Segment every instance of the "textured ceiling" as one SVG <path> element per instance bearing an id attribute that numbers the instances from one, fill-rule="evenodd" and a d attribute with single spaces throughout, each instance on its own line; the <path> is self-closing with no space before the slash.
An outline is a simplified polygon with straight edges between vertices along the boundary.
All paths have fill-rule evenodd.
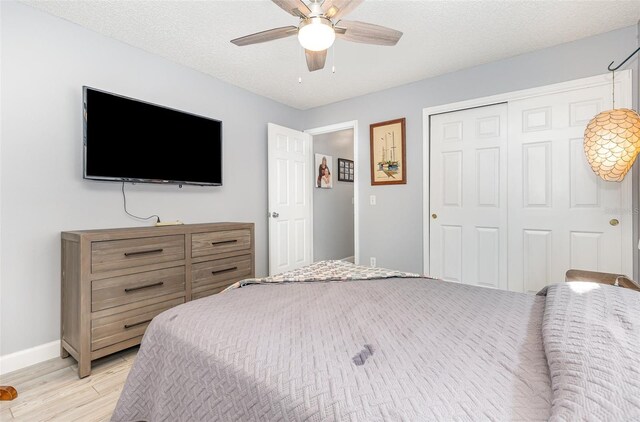
<path id="1" fill-rule="evenodd" d="M 33 6 L 111 37 L 203 72 L 253 92 L 300 109 L 306 109 L 326 104 L 574 40 L 635 24 L 640 17 L 640 1 L 632 1 L 389 1 L 367 0 L 346 18 L 388 26 L 405 33 L 396 47 L 373 46 L 336 40 L 333 59 L 330 51 L 325 69 L 312 73 L 307 72 L 301 49 L 295 37 L 239 48 L 228 41 L 234 38 L 278 26 L 297 25 L 297 20 L 269 1 L 82 1 L 25 1 Z M 335 60 L 336 74 L 331 73 L 331 64 Z"/>

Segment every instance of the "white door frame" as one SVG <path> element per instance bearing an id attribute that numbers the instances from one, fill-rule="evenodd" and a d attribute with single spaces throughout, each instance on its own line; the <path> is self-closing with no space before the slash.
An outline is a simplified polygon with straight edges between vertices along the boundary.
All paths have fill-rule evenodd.
<path id="1" fill-rule="evenodd" d="M 426 275 L 430 273 L 430 191 L 430 116 L 443 113 L 519 100 L 527 98 L 604 85 L 611 85 L 611 75 L 607 73 L 601 75 L 533 88 L 484 97 L 453 103 L 431 107 L 423 108 L 423 270 Z M 616 72 L 615 82 L 621 87 L 616 98 L 616 106 L 620 108 L 632 108 L 632 73 L 631 69 Z M 633 274 L 633 248 L 637 235 L 632 232 L 632 243 L 622 250 L 627 256 L 621 261 L 631 268 L 622 267 L 625 274 Z M 623 191 L 623 209 L 633 211 L 631 173 L 625 181 L 629 184 L 627 191 Z M 633 222 L 629 221 L 628 228 L 632 230 Z"/>
<path id="2" fill-rule="evenodd" d="M 354 161 L 358 162 L 358 124 L 357 120 L 353 120 L 340 123 L 309 129 L 302 131 L 313 136 L 328 133 L 351 129 L 353 130 L 353 145 Z M 358 170 L 355 171 L 354 178 L 354 263 L 359 266 L 359 207 Z M 312 226 L 311 235 L 311 250 L 312 262 L 314 258 L 313 239 L 313 195 L 311 195 L 311 201 L 312 213 L 311 222 Z M 313 154 L 309 154 L 311 162 L 309 168 L 312 173 L 311 181 L 315 178 L 313 158 Z"/>

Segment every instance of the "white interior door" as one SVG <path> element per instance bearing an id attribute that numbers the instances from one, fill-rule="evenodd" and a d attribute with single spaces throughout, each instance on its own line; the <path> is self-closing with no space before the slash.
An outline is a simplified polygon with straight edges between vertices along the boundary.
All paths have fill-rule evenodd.
<path id="1" fill-rule="evenodd" d="M 611 107 L 611 86 L 601 85 L 552 94 L 542 95 L 509 103 L 509 186 L 508 191 L 509 223 L 509 289 L 515 291 L 536 292 L 548 284 L 564 280 L 565 272 L 571 268 L 598 271 L 632 274 L 632 225 L 630 209 L 631 179 L 630 175 L 621 183 L 604 181 L 594 174 L 587 163 L 583 148 L 583 134 L 588 121 L 599 112 Z"/>
<path id="2" fill-rule="evenodd" d="M 291 270 L 311 263 L 312 233 L 312 224 L 311 189 L 313 185 L 310 178 L 311 146 L 311 135 L 288 128 L 268 123 L 268 184 L 269 228 L 269 274 L 272 275 Z"/>
<path id="3" fill-rule="evenodd" d="M 431 155 L 430 179 L 431 183 L 430 268 L 432 275 L 446 280 L 506 289 L 507 285 L 507 187 L 506 179 L 507 167 L 507 104 L 488 106 L 431 116 Z"/>

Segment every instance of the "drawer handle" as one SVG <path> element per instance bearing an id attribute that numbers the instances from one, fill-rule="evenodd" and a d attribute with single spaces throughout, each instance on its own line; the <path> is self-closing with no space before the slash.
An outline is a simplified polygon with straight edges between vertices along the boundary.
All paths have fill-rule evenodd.
<path id="1" fill-rule="evenodd" d="M 132 328 L 138 326 L 148 323 L 152 321 L 152 319 L 148 319 L 146 320 L 132 324 L 125 324 L 124 327 L 126 329 Z"/>
<path id="2" fill-rule="evenodd" d="M 212 271 L 213 276 L 214 275 L 228 272 L 233 271 L 239 269 L 237 268 L 239 267 L 235 266 L 230 268 L 214 271 Z"/>
<path id="3" fill-rule="evenodd" d="M 214 246 L 218 245 L 225 244 L 237 243 L 238 241 L 237 239 L 233 239 L 231 240 L 219 241 L 215 242 L 211 242 L 211 245 Z"/>
<path id="4" fill-rule="evenodd" d="M 135 287 L 129 288 L 125 288 L 124 290 L 126 294 L 127 293 L 140 290 L 154 287 L 161 286 L 165 283 L 163 282 L 158 282 L 156 283 L 151 284 Z"/>
<path id="5" fill-rule="evenodd" d="M 163 248 L 159 248 L 159 249 L 148 250 L 131 252 L 125 252 L 124 254 L 126 257 L 138 255 L 149 254 L 155 253 L 159 253 L 163 252 Z"/>

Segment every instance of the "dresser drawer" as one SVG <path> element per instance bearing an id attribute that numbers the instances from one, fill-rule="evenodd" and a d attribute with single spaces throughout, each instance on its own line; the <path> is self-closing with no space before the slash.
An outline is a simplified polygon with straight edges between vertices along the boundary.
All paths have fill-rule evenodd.
<path id="1" fill-rule="evenodd" d="M 131 239 L 117 240 L 93 242 L 91 257 L 92 272 L 96 273 L 135 267 L 164 262 L 180 260 L 185 258 L 185 248 L 184 235 L 174 235 L 170 236 L 162 236 Z"/>
<path id="2" fill-rule="evenodd" d="M 225 288 L 229 285 L 235 282 L 246 278 L 252 276 L 252 263 L 251 254 L 203 262 L 192 265 L 192 297 L 201 291 L 221 288 Z"/>
<path id="3" fill-rule="evenodd" d="M 92 310 L 93 312 L 168 294 L 181 292 L 185 292 L 185 266 L 179 266 L 170 268 L 139 273 L 129 275 L 92 281 Z"/>
<path id="4" fill-rule="evenodd" d="M 199 233 L 192 234 L 192 257 L 198 257 L 234 251 L 247 250 L 251 249 L 251 231 L 248 229 L 242 229 L 238 230 L 233 230 Z"/>
<path id="5" fill-rule="evenodd" d="M 142 336 L 147 327 L 153 318 L 164 311 L 180 304 L 184 303 L 184 298 L 179 298 L 166 301 L 120 313 L 95 319 L 92 321 L 91 336 L 91 350 L 94 351 L 135 337 Z"/>

